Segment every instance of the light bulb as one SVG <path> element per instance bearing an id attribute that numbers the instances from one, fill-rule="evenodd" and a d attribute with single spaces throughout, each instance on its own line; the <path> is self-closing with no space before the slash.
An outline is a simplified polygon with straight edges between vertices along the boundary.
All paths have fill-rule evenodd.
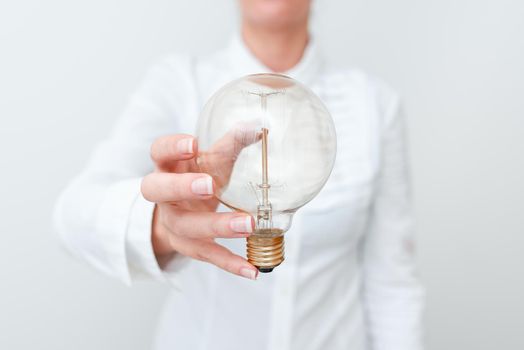
<path id="1" fill-rule="evenodd" d="M 197 162 L 201 171 L 212 176 L 216 187 L 216 196 L 221 203 L 233 210 L 247 213 L 255 218 L 255 230 L 247 240 L 247 259 L 262 272 L 270 272 L 284 260 L 284 233 L 289 230 L 294 213 L 315 197 L 326 182 L 334 165 L 336 153 L 336 136 L 334 124 L 330 115 L 323 103 L 310 89 L 293 79 L 279 74 L 254 74 L 232 81 L 217 91 L 206 104 L 200 116 L 197 128 L 199 151 Z"/>

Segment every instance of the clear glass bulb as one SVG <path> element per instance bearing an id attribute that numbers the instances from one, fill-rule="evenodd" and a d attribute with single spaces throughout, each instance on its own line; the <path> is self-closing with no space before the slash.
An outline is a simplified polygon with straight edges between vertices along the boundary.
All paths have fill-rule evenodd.
<path id="1" fill-rule="evenodd" d="M 220 202 L 234 210 L 251 214 L 255 218 L 256 230 L 247 240 L 247 258 L 262 272 L 269 272 L 283 261 L 283 235 L 290 227 L 294 213 L 316 196 L 326 182 L 334 165 L 337 144 L 334 124 L 328 111 L 321 101 L 309 88 L 287 76 L 276 74 L 254 74 L 232 81 L 217 91 L 206 104 L 200 116 L 197 131 L 199 154 L 197 161 L 201 171 L 213 176 L 216 187 L 216 195 Z"/>

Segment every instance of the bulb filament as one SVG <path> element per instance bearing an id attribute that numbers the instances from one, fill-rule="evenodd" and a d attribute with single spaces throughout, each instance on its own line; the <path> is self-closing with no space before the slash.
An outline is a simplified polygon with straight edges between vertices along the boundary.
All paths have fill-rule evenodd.
<path id="1" fill-rule="evenodd" d="M 261 187 L 263 192 L 263 205 L 268 207 L 269 203 L 269 189 L 270 187 L 268 179 L 268 153 L 267 149 L 268 145 L 268 128 L 262 128 L 262 183 Z"/>

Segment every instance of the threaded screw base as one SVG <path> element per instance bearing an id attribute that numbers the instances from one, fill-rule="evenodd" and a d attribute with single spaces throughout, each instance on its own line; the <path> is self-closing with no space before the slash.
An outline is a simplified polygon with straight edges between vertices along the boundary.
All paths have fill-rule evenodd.
<path id="1" fill-rule="evenodd" d="M 256 267 L 262 273 L 266 273 L 270 272 L 284 261 L 284 238 L 281 230 L 273 229 L 265 229 L 256 231 L 252 236 L 247 238 L 247 260 Z"/>

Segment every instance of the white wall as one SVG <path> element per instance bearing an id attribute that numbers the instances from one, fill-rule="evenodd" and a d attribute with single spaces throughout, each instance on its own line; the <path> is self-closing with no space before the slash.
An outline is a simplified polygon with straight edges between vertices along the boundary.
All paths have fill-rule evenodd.
<path id="1" fill-rule="evenodd" d="M 415 200 L 417 207 L 421 275 L 428 289 L 427 338 L 431 349 L 523 349 L 524 266 L 524 157 L 524 2 L 516 0 L 443 0 L 430 2 L 417 0 L 317 0 L 314 21 L 316 36 L 334 64 L 356 64 L 384 78 L 404 95 L 409 121 Z M 60 247 L 50 225 L 52 203 L 65 182 L 80 170 L 94 144 L 105 136 L 149 63 L 163 53 L 174 51 L 209 52 L 223 44 L 236 25 L 235 1 L 95 0 L 88 2 L 57 0 L 4 1 L 0 5 L 0 232 L 0 349 L 147 349 L 166 287 L 144 282 L 129 289 L 70 258 Z"/>

